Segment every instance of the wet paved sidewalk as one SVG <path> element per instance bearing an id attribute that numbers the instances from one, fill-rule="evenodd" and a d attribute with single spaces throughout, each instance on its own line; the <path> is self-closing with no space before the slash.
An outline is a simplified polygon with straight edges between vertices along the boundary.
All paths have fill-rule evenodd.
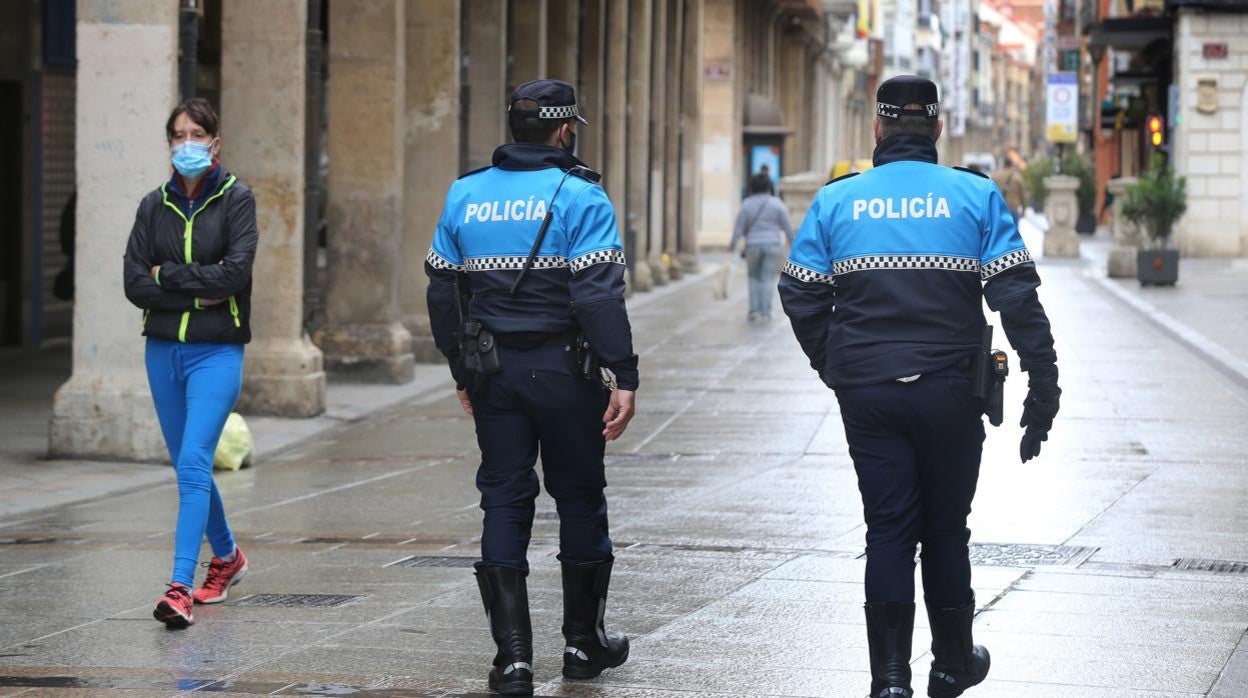
<path id="1" fill-rule="evenodd" d="M 184 632 L 167 632 L 149 614 L 168 572 L 176 497 L 172 484 L 0 521 L 0 695 L 88 695 L 165 696 L 201 692 L 247 695 L 463 696 L 481 692 L 492 649 L 469 565 L 476 553 L 480 515 L 472 482 L 477 457 L 471 423 L 449 396 L 430 394 L 288 449 L 252 470 L 218 475 L 230 517 L 254 569 L 226 604 L 197 610 L 198 624 Z M 643 374 L 638 416 L 624 437 L 608 449 L 612 527 L 618 556 L 607 621 L 634 639 L 630 663 L 590 683 L 559 680 L 560 596 L 553 503 L 541 497 L 530 559 L 538 696 L 866 696 L 869 678 L 861 607 L 862 535 L 860 504 L 834 397 L 818 383 L 782 319 L 763 326 L 745 323 L 743 272 L 737 267 L 728 301 L 713 301 L 709 279 L 664 296 L 633 312 Z M 1042 297 L 1057 329 L 1064 408 L 1039 460 L 1020 466 L 1017 457 L 1023 380 L 1008 383 L 1006 427 L 991 430 L 972 522 L 977 600 L 976 637 L 994 653 L 991 679 L 967 696 L 1103 698 L 1248 695 L 1248 576 L 1233 564 L 1248 559 L 1248 392 L 1100 287 L 1080 262 L 1044 262 Z M 926 675 L 928 632 L 916 628 L 916 674 Z"/>

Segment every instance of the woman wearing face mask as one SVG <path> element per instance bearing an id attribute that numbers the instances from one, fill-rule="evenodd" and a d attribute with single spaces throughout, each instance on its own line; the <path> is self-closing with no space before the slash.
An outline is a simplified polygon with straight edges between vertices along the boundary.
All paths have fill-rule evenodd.
<path id="1" fill-rule="evenodd" d="M 252 268 L 258 239 L 254 199 L 251 190 L 220 164 L 219 119 L 206 100 L 192 99 L 175 108 L 167 121 L 166 132 L 173 168 L 172 177 L 141 200 L 124 258 L 124 280 L 127 299 L 143 310 L 147 376 L 161 427 L 177 476 L 179 499 L 172 578 L 153 615 L 172 629 L 193 624 L 192 603 L 219 603 L 247 571 L 247 558 L 235 544 L 211 470 L 215 446 L 241 388 L 244 346 L 250 339 L 249 324 Z M 201 588 L 191 591 L 201 543 L 206 534 L 214 555 Z"/>

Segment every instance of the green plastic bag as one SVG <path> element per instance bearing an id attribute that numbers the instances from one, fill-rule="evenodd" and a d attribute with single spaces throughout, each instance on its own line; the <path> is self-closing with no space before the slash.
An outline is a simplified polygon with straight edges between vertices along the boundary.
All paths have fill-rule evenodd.
<path id="1" fill-rule="evenodd" d="M 214 469 L 235 471 L 252 464 L 252 456 L 254 449 L 254 441 L 251 433 L 244 419 L 240 414 L 231 412 L 228 417 L 215 452 L 213 462 Z"/>

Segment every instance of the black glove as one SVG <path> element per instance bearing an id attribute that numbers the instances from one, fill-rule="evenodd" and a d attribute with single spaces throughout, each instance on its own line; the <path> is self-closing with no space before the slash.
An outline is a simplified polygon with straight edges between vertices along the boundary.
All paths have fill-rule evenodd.
<path id="1" fill-rule="evenodd" d="M 1039 455 L 1042 442 L 1047 440 L 1053 421 L 1059 409 L 1059 401 L 1061 390 L 1054 384 L 1031 385 L 1025 403 L 1020 426 L 1026 429 L 1020 444 L 1020 457 L 1023 463 Z"/>

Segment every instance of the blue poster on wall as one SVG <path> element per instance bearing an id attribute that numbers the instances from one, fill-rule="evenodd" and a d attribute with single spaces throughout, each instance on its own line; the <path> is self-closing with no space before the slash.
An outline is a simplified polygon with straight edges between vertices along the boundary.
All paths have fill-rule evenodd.
<path id="1" fill-rule="evenodd" d="M 780 147 L 776 145 L 756 145 L 751 146 L 750 155 L 750 176 L 763 172 L 769 175 L 774 186 L 778 187 L 778 181 L 782 173 Z"/>

